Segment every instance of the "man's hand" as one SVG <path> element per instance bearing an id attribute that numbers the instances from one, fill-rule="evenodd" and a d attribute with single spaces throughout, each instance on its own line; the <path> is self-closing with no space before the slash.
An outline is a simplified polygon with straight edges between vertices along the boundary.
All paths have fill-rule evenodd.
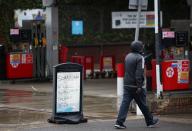
<path id="1" fill-rule="evenodd" d="M 142 92 L 142 88 L 137 88 L 136 93 L 136 94 L 140 94 Z"/>

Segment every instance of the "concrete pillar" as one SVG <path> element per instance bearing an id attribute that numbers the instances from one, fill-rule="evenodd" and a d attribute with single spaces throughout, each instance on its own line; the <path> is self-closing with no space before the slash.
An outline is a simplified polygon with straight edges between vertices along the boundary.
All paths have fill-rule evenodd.
<path id="1" fill-rule="evenodd" d="M 59 35 L 58 30 L 58 7 L 53 6 L 49 6 L 47 7 L 46 8 L 46 32 L 47 44 L 46 53 L 47 67 L 46 72 L 47 70 L 47 75 L 48 77 L 52 77 L 53 71 L 53 66 L 58 64 L 58 33 Z"/>

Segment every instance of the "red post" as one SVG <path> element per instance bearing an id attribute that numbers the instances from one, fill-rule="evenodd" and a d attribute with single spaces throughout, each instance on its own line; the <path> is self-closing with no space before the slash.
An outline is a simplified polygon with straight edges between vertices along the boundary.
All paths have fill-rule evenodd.
<path id="1" fill-rule="evenodd" d="M 120 63 L 121 64 L 117 64 L 117 109 L 119 109 L 122 99 L 123 95 L 123 89 L 124 82 L 123 78 L 124 80 L 124 75 L 125 69 L 124 68 L 124 64 Z"/>

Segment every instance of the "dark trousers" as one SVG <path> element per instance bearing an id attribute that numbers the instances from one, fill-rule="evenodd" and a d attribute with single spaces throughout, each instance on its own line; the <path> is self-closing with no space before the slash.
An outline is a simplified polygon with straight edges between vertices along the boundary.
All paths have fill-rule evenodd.
<path id="1" fill-rule="evenodd" d="M 119 113 L 117 119 L 117 123 L 124 123 L 126 119 L 129 108 L 130 102 L 134 99 L 136 103 L 137 103 L 145 118 L 146 123 L 147 125 L 152 123 L 153 119 L 153 117 L 148 108 L 146 104 L 146 93 L 145 89 L 142 89 L 140 93 L 138 94 L 137 95 L 136 90 L 138 89 L 132 88 L 125 87 L 124 90 L 123 98 L 120 108 Z"/>

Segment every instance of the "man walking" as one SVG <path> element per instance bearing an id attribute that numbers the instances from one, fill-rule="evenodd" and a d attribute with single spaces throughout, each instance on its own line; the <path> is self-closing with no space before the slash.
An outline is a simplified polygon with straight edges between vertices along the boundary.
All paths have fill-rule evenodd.
<path id="1" fill-rule="evenodd" d="M 128 113 L 130 102 L 134 99 L 136 103 L 137 103 L 143 114 L 145 118 L 146 125 L 149 127 L 153 127 L 154 125 L 158 123 L 158 119 L 153 117 L 148 108 L 146 104 L 146 93 L 144 88 L 143 90 L 144 78 L 144 57 L 142 56 L 144 47 L 142 42 L 140 41 L 133 41 L 131 44 L 131 53 L 128 54 L 125 59 L 125 68 L 124 85 L 124 89 L 123 98 L 118 115 L 115 126 L 113 126 L 117 129 L 125 129 L 126 127 L 124 124 L 125 121 Z"/>

